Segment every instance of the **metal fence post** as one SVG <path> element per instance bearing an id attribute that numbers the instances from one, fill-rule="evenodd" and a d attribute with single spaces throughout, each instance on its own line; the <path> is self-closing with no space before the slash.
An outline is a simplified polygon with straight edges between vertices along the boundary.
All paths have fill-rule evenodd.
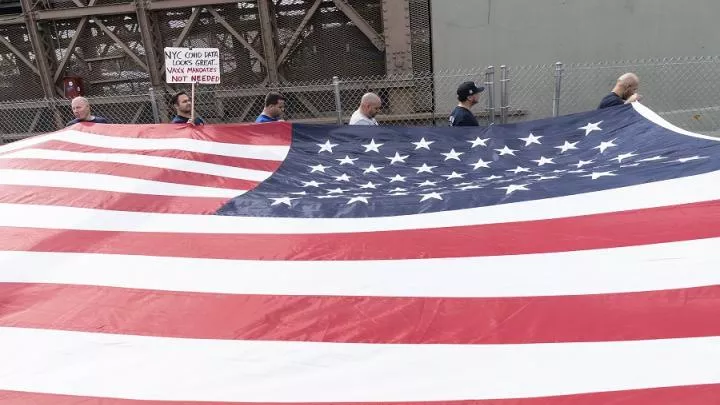
<path id="1" fill-rule="evenodd" d="M 563 63 L 558 61 L 555 65 L 555 70 L 554 72 L 555 84 L 553 102 L 553 117 L 558 117 L 560 114 L 560 104 L 561 90 L 561 86 L 563 71 Z"/>
<path id="2" fill-rule="evenodd" d="M 152 110 L 154 121 L 155 124 L 160 123 L 160 119 L 159 110 L 157 103 L 157 101 L 154 87 L 150 87 L 149 90 L 149 94 Z"/>
<path id="3" fill-rule="evenodd" d="M 501 73 L 501 77 L 500 81 L 501 87 L 500 101 L 501 117 L 501 124 L 506 124 L 508 121 L 509 106 L 508 81 L 509 81 L 508 74 L 508 70 L 506 65 L 500 65 Z"/>
<path id="4" fill-rule="evenodd" d="M 342 109 L 340 89 L 340 81 L 337 76 L 333 76 L 333 83 L 335 99 L 337 118 L 337 125 L 343 125 L 342 114 Z"/>
<path id="5" fill-rule="evenodd" d="M 495 113 L 494 104 L 495 106 L 494 95 L 494 66 L 488 66 L 486 70 L 485 85 L 488 96 L 487 99 L 487 105 L 488 121 L 489 125 L 494 124 Z"/>

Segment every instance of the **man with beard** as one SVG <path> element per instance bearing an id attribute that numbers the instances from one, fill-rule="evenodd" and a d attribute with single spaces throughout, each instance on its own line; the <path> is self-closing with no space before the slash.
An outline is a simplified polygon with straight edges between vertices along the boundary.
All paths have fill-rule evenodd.
<path id="1" fill-rule="evenodd" d="M 362 95 L 360 106 L 352 115 L 349 122 L 349 125 L 356 125 L 377 126 L 378 124 L 375 118 L 381 107 L 382 103 L 381 98 L 375 93 L 370 92 Z"/>
<path id="2" fill-rule="evenodd" d="M 625 73 L 619 77 L 611 93 L 603 98 L 598 108 L 601 109 L 630 103 L 641 100 L 642 96 L 637 93 L 639 85 L 639 79 L 637 75 L 633 73 Z"/>
<path id="3" fill-rule="evenodd" d="M 459 103 L 452 112 L 449 118 L 449 124 L 454 127 L 461 126 L 479 126 L 477 119 L 471 111 L 472 106 L 473 106 L 479 102 L 479 95 L 484 89 L 484 87 L 478 87 L 473 81 L 467 81 L 460 85 L 457 90 L 457 94 Z"/>
<path id="4" fill-rule="evenodd" d="M 171 103 L 176 113 L 171 122 L 172 123 L 188 123 L 191 117 L 192 113 L 192 104 L 190 99 L 186 92 L 181 91 L 172 96 Z M 204 125 L 204 120 L 199 117 L 195 117 L 193 124 L 196 125 Z"/>

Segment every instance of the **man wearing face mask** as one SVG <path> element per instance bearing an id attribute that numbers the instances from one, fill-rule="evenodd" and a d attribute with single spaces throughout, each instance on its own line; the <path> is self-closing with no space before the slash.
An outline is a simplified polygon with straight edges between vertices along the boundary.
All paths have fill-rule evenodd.
<path id="1" fill-rule="evenodd" d="M 637 93 L 639 85 L 639 79 L 637 75 L 633 73 L 625 73 L 619 77 L 611 93 L 603 98 L 598 108 L 601 109 L 630 103 L 641 100 L 642 96 Z"/>
<path id="2" fill-rule="evenodd" d="M 449 118 L 449 124 L 454 127 L 461 126 L 479 126 L 477 119 L 471 111 L 472 106 L 473 106 L 479 102 L 479 95 L 484 89 L 484 87 L 478 87 L 472 80 L 461 84 L 457 90 L 457 94 L 459 103 L 452 112 Z"/>

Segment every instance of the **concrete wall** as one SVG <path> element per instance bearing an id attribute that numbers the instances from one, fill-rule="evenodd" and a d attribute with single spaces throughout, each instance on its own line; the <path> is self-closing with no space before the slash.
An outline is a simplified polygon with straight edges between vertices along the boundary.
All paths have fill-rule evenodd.
<path id="1" fill-rule="evenodd" d="M 511 106 L 528 110 L 526 119 L 547 116 L 552 112 L 552 72 L 517 68 L 523 66 L 543 64 L 549 66 L 558 60 L 566 64 L 671 57 L 720 55 L 720 0 L 431 0 L 433 51 L 433 65 L 436 73 L 461 68 L 480 68 L 490 65 L 508 65 L 511 69 Z M 674 67 L 661 66 L 604 68 L 567 71 L 561 113 L 566 113 L 591 109 L 604 94 L 608 92 L 618 74 L 628 71 L 641 72 L 641 91 L 646 97 L 646 103 L 657 111 L 671 111 L 720 105 L 720 94 L 710 94 L 708 83 L 720 82 L 720 63 L 698 66 L 690 64 Z M 454 88 L 444 80 L 436 86 L 436 102 L 440 111 L 452 108 Z"/>
<path id="2" fill-rule="evenodd" d="M 494 64 L 523 65 L 553 63 L 559 60 L 566 62 L 592 62 L 657 57 L 720 55 L 720 1 L 716 0 L 431 0 L 431 8 L 434 66 L 436 70 Z"/>

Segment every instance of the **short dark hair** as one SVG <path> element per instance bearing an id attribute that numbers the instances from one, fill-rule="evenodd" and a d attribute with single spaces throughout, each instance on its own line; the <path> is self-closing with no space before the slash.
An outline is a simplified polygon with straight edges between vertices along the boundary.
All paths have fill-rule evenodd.
<path id="1" fill-rule="evenodd" d="M 171 105 L 173 105 L 173 106 L 178 104 L 179 97 L 182 95 L 186 95 L 187 97 L 187 93 L 185 91 L 181 91 L 177 93 L 171 98 Z"/>
<path id="2" fill-rule="evenodd" d="M 281 100 L 285 101 L 286 99 L 282 94 L 275 92 L 271 92 L 266 95 L 265 100 L 265 107 L 278 104 L 280 100 Z"/>

